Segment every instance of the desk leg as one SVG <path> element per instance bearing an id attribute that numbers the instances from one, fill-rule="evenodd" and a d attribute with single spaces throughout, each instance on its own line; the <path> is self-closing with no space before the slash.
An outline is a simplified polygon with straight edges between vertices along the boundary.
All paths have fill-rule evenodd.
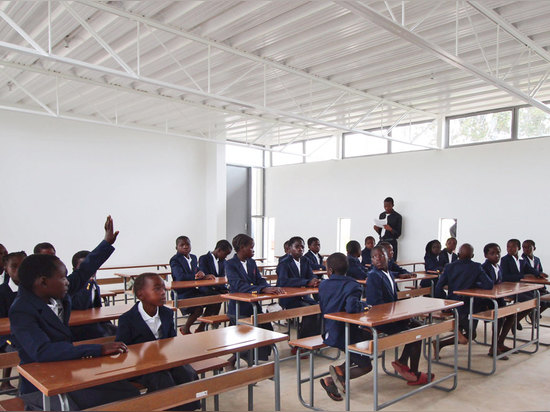
<path id="1" fill-rule="evenodd" d="M 125 277 L 123 279 L 124 297 L 125 303 L 126 304 L 128 303 L 127 294 L 127 278 Z"/>
<path id="2" fill-rule="evenodd" d="M 371 332 L 373 337 L 373 360 L 372 358 L 373 366 L 373 410 L 376 411 L 378 410 L 378 333 L 375 328 L 371 328 Z"/>
<path id="3" fill-rule="evenodd" d="M 253 323 L 256 328 L 258 325 L 258 309 L 256 304 L 254 302 L 253 305 L 253 318 L 254 322 Z M 259 364 L 259 349 L 260 348 L 256 347 L 254 349 L 254 364 L 257 365 Z"/>
<path id="4" fill-rule="evenodd" d="M 50 397 L 47 396 L 43 394 L 43 410 L 46 411 L 50 411 Z"/>
<path id="5" fill-rule="evenodd" d="M 274 369 L 275 367 L 274 376 L 274 380 L 275 402 L 275 410 L 280 412 L 280 367 L 279 352 L 276 344 L 273 344 L 272 347 L 274 355 L 274 363 L 275 361 Z"/>
<path id="6" fill-rule="evenodd" d="M 61 410 L 64 411 L 68 411 L 70 410 L 69 405 L 67 394 L 59 394 L 58 396 L 60 400 Z"/>
<path id="7" fill-rule="evenodd" d="M 492 374 L 496 371 L 498 344 L 498 303 L 496 299 L 492 299 L 492 300 L 494 307 L 494 317 L 492 325 L 493 329 L 493 342 L 492 346 L 493 354 L 493 368 L 490 374 Z"/>
<path id="8" fill-rule="evenodd" d="M 349 351 L 350 339 L 350 325 L 347 321 L 345 324 L 345 390 L 346 388 L 345 395 L 345 407 L 346 411 L 350 411 L 350 378 L 349 380 L 350 374 L 350 355 Z"/>
<path id="9" fill-rule="evenodd" d="M 473 325 L 473 317 L 474 297 L 470 297 L 469 307 L 469 313 L 468 317 L 469 321 L 468 346 L 468 370 L 471 370 L 472 347 Z"/>
<path id="10" fill-rule="evenodd" d="M 238 325 L 239 323 L 240 311 L 240 307 L 238 299 L 236 302 L 236 311 L 235 316 L 236 314 L 235 324 Z M 236 369 L 239 369 L 240 367 L 240 352 L 236 352 Z"/>
<path id="11" fill-rule="evenodd" d="M 458 310 L 454 307 L 453 312 L 455 318 L 454 333 L 454 383 L 452 389 L 453 390 L 457 387 L 458 379 L 458 327 L 458 323 L 459 319 Z M 438 346 L 438 350 L 439 352 L 439 348 Z"/>

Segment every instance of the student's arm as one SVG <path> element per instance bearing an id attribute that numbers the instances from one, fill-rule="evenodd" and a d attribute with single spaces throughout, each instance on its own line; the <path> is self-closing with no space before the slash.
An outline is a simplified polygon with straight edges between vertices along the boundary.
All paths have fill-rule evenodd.
<path id="1" fill-rule="evenodd" d="M 247 282 L 247 280 L 242 277 L 239 272 L 235 266 L 237 264 L 242 264 L 239 262 L 235 263 L 231 260 L 226 263 L 226 274 L 230 287 L 230 291 L 234 293 L 252 293 L 254 292 L 259 293 L 265 288 L 269 286 L 266 280 L 261 277 L 258 272 L 255 278 L 255 283 Z"/>
<path id="2" fill-rule="evenodd" d="M 195 275 L 192 273 L 185 270 L 183 266 L 179 261 L 176 256 L 171 258 L 170 263 L 173 280 L 178 281 L 190 281 L 195 280 Z"/>
<path id="3" fill-rule="evenodd" d="M 391 229 L 390 231 L 396 240 L 400 236 L 402 227 L 402 218 L 400 214 L 395 214 L 395 222 L 391 222 L 394 224 L 390 225 Z"/>
<path id="4" fill-rule="evenodd" d="M 199 257 L 198 264 L 198 269 L 207 275 L 215 275 L 214 272 L 209 264 L 208 259 L 208 253 L 207 255 L 203 255 Z"/>
<path id="5" fill-rule="evenodd" d="M 515 262 L 511 261 L 510 259 L 506 259 L 506 256 L 502 258 L 501 263 L 501 268 L 502 278 L 504 282 L 519 282 L 523 277 L 524 276 L 520 273 L 512 273 L 512 271 L 510 268 L 511 265 L 515 265 Z"/>
<path id="6" fill-rule="evenodd" d="M 132 335 L 132 327 L 131 322 L 123 315 L 119 318 L 117 332 L 116 336 L 115 341 L 124 343 L 128 345 L 133 343 Z"/>
<path id="7" fill-rule="evenodd" d="M 367 304 L 372 305 L 372 306 L 384 303 L 383 296 L 383 285 L 380 277 L 376 272 L 371 272 L 367 278 L 366 291 L 366 300 Z"/>
<path id="8" fill-rule="evenodd" d="M 491 278 L 480 265 L 477 268 L 478 274 L 477 272 L 476 281 L 476 287 L 477 287 L 488 290 L 493 289 L 494 285 L 494 284 Z"/>
<path id="9" fill-rule="evenodd" d="M 289 265 L 295 265 L 293 259 L 289 259 L 279 264 L 276 271 L 277 273 L 277 286 L 282 287 L 305 287 L 309 281 L 308 279 L 300 277 L 292 277 Z"/>
<path id="10" fill-rule="evenodd" d="M 536 277 L 541 277 L 541 273 L 530 265 L 526 260 L 523 266 L 523 271 L 522 269 L 523 274 L 528 274 L 532 275 Z"/>
<path id="11" fill-rule="evenodd" d="M 345 306 L 345 311 L 348 313 L 356 313 L 363 312 L 366 307 L 366 303 L 361 301 L 362 292 L 361 287 L 357 283 L 353 288 L 350 294 L 346 297 Z"/>
<path id="12" fill-rule="evenodd" d="M 435 297 L 444 299 L 448 296 L 443 286 L 448 285 L 448 270 L 444 270 L 444 272 L 440 275 L 438 280 L 435 286 L 434 293 Z"/>

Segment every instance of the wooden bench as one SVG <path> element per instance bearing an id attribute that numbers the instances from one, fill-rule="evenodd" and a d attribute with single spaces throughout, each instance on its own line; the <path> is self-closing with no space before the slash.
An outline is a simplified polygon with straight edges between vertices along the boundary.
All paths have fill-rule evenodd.
<path id="1" fill-rule="evenodd" d="M 498 319 L 517 313 L 532 309 L 536 307 L 537 303 L 536 299 L 531 299 L 531 300 L 520 302 L 500 308 L 498 308 Z M 486 310 L 488 311 L 479 312 L 474 314 L 472 318 L 485 321 L 490 321 L 494 320 L 494 310 Z"/>
<path id="2" fill-rule="evenodd" d="M 431 295 L 431 287 L 426 287 L 422 288 L 418 288 L 410 289 L 402 291 L 398 291 L 397 294 L 398 300 L 405 299 L 422 296 L 429 295 Z"/>
<path id="3" fill-rule="evenodd" d="M 269 362 L 261 365 L 232 371 L 221 375 L 215 375 L 211 377 L 161 390 L 137 397 L 94 407 L 92 411 L 131 411 L 140 410 L 161 411 L 194 401 L 252 384 L 264 379 L 268 379 L 274 376 L 275 369 L 274 362 Z"/>
<path id="4" fill-rule="evenodd" d="M 221 303 L 226 300 L 221 297 L 224 295 L 211 295 L 192 298 L 182 299 L 178 299 L 177 302 L 176 307 L 179 309 L 183 308 L 187 308 L 199 306 L 205 306 L 207 305 Z M 172 300 L 172 306 L 174 303 Z"/>
<path id="5" fill-rule="evenodd" d="M 202 316 L 197 319 L 197 321 L 205 323 L 208 325 L 212 325 L 215 329 L 216 328 L 218 327 L 220 323 L 225 323 L 230 321 L 230 319 L 228 315 L 224 314 L 220 314 L 218 315 L 206 316 Z"/>
<path id="6" fill-rule="evenodd" d="M 266 313 L 262 313 L 257 315 L 258 324 L 274 322 L 305 316 L 320 314 L 321 312 L 319 305 L 309 305 L 290 309 L 286 309 L 279 311 Z M 239 319 L 239 323 L 242 323 L 252 325 L 254 324 L 254 317 L 252 316 L 248 318 L 243 318 Z"/>
<path id="7" fill-rule="evenodd" d="M 323 339 L 321 335 L 317 335 L 315 336 L 307 337 L 293 340 L 289 341 L 289 345 L 310 351 L 317 350 L 327 346 L 323 343 Z"/>
<path id="8" fill-rule="evenodd" d="M 22 399 L 18 397 L 13 397 L 15 398 L 12 398 L 0 401 L 0 411 L 24 411 L 25 407 L 24 403 Z"/>

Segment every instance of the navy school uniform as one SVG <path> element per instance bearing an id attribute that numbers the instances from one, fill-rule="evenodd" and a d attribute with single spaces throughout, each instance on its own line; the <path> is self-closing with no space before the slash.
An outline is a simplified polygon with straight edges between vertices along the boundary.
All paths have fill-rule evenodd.
<path id="1" fill-rule="evenodd" d="M 2 273 L 1 284 L 7 284 L 10 278 L 8 272 L 4 270 Z"/>
<path id="2" fill-rule="evenodd" d="M 448 249 L 444 249 L 440 252 L 438 261 L 444 265 L 442 266 L 448 265 L 446 264 L 452 263 L 458 260 L 458 256 L 454 251 L 451 255 L 451 259 L 449 262 L 449 254 L 447 250 Z"/>
<path id="3" fill-rule="evenodd" d="M 503 281 L 508 282 L 519 282 L 525 275 L 529 274 L 540 278 L 540 272 L 531 266 L 527 259 L 519 258 L 519 270 L 515 260 L 515 258 L 511 255 L 506 255 L 501 258 L 500 265 Z M 529 300 L 535 298 L 535 291 L 518 294 L 518 300 L 520 302 Z M 545 308 L 550 307 L 550 303 L 545 302 L 541 302 L 541 311 L 547 309 Z"/>
<path id="4" fill-rule="evenodd" d="M 544 272 L 540 259 L 536 256 L 533 256 L 533 264 L 531 264 L 531 262 L 526 254 L 522 254 L 521 258 L 534 269 L 539 272 Z"/>
<path id="5" fill-rule="evenodd" d="M 361 253 L 361 264 L 364 265 L 371 264 L 371 253 L 372 249 L 364 248 Z"/>
<path id="6" fill-rule="evenodd" d="M 307 250 L 309 251 L 305 253 L 303 257 L 309 260 L 311 265 L 312 270 L 326 270 L 326 268 L 323 264 L 323 258 L 320 254 L 316 254 L 311 251 L 312 250 Z"/>
<path id="7" fill-rule="evenodd" d="M 61 300 L 63 311 L 61 320 L 48 305 L 31 291 L 20 288 L 17 296 L 9 311 L 9 315 L 12 332 L 22 364 L 37 362 L 49 362 L 101 356 L 101 345 L 91 344 L 76 346 L 72 344 L 73 339 L 68 324 L 71 311 L 71 295 L 86 285 L 88 280 L 110 256 L 115 249 L 107 242 L 103 240 L 85 259 L 77 270 L 68 276 L 69 284 L 69 293 Z M 84 409 L 133 396 L 139 396 L 139 391 L 127 382 L 121 381 L 72 392 L 68 394 L 70 410 Z M 42 394 L 28 381 L 21 376 L 20 394 L 29 409 L 42 409 Z M 60 408 L 58 397 L 52 397 L 51 402 L 52 411 Z"/>
<path id="8" fill-rule="evenodd" d="M 225 269 L 231 293 L 260 293 L 265 288 L 270 286 L 261 275 L 254 260 L 250 259 L 246 259 L 246 272 L 237 254 L 226 262 Z M 263 313 L 259 302 L 254 303 L 240 302 L 239 307 L 239 317 L 249 317 L 253 315 L 253 305 L 256 305 L 258 314 Z M 236 317 L 236 304 L 234 300 L 229 300 L 227 315 L 230 317 L 230 324 L 234 325 Z M 259 360 L 267 360 L 271 352 L 271 346 L 259 347 Z M 259 324 L 258 326 L 268 330 L 273 330 L 271 323 Z M 246 358 L 249 351 L 240 353 Z"/>
<path id="9" fill-rule="evenodd" d="M 487 260 L 482 264 L 482 267 L 485 272 L 493 282 L 493 286 L 499 284 L 503 282 L 502 273 L 500 269 L 500 265 L 497 266 L 498 270 Z M 503 307 L 507 305 L 503 298 L 498 298 L 497 301 L 499 307 Z M 487 309 L 494 309 L 494 306 L 491 300 L 487 299 L 483 299 L 487 301 L 486 303 Z"/>
<path id="10" fill-rule="evenodd" d="M 178 253 L 170 259 L 171 273 L 174 281 L 191 281 L 195 280 L 195 276 L 198 271 L 197 257 L 193 254 L 189 254 L 190 264 L 183 254 Z M 183 289 L 177 289 L 176 291 L 179 299 L 191 298 L 199 296 L 198 290 L 195 288 L 187 288 Z"/>
<path id="11" fill-rule="evenodd" d="M 368 269 L 364 267 L 361 263 L 358 258 L 347 254 L 348 264 L 348 268 L 347 275 L 357 280 L 362 280 L 367 279 Z"/>
<path id="12" fill-rule="evenodd" d="M 440 255 L 435 255 L 430 253 L 425 255 L 424 257 L 425 271 L 436 271 L 440 273 L 443 271 L 445 264 L 439 259 L 441 259 Z M 427 279 L 423 279 L 420 283 L 420 287 L 427 287 L 431 285 L 431 281 Z"/>
<path id="13" fill-rule="evenodd" d="M 200 271 L 204 272 L 206 275 L 211 274 L 217 277 L 225 277 L 225 260 L 218 260 L 218 270 L 216 270 L 216 267 L 213 254 L 210 251 L 205 254 L 199 257 L 198 266 Z M 200 287 L 199 292 L 204 295 L 208 295 L 225 293 L 229 292 L 226 285 L 221 285 L 219 286 Z"/>
<path id="14" fill-rule="evenodd" d="M 402 228 L 402 216 L 394 210 L 390 215 L 385 212 L 380 213 L 379 219 L 383 219 L 387 218 L 387 224 L 394 230 L 390 231 L 385 231 L 384 235 L 380 237 L 380 241 L 385 241 L 391 244 L 393 248 L 394 252 L 394 256 L 397 260 L 398 252 L 398 244 L 397 239 L 400 237 Z"/>
<path id="15" fill-rule="evenodd" d="M 0 317 L 3 318 L 8 317 L 9 310 L 15 299 L 17 295 L 17 291 L 13 291 L 9 283 L 4 283 L 0 285 Z M 17 350 L 14 344 L 13 339 L 11 335 L 0 336 L 0 352 L 12 352 Z"/>
<path id="16" fill-rule="evenodd" d="M 127 312 L 120 316 L 119 321 L 119 325 L 116 340 L 123 342 L 127 345 L 142 343 L 157 340 L 157 339 L 141 315 L 138 308 L 139 301 Z M 189 365 L 184 365 L 167 370 L 146 374 L 131 380 L 137 382 L 146 387 L 150 392 L 197 380 L 198 376 L 195 370 Z M 159 330 L 159 339 L 171 338 L 177 335 L 174 325 L 173 318 L 173 311 L 164 306 L 158 307 L 161 323 Z M 200 404 L 198 400 L 185 405 L 183 410 L 193 410 L 199 408 Z"/>

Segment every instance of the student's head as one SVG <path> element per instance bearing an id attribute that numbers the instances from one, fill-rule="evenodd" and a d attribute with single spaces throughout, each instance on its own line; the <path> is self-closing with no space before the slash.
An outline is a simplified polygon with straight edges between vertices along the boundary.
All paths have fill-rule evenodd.
<path id="1" fill-rule="evenodd" d="M 394 250 L 392 245 L 388 242 L 383 241 L 379 243 L 379 245 L 384 247 L 385 249 L 389 260 L 392 260 L 394 256 Z"/>
<path id="2" fill-rule="evenodd" d="M 358 241 L 352 240 L 346 244 L 346 250 L 347 254 L 354 257 L 358 257 L 361 256 L 361 246 Z"/>
<path id="3" fill-rule="evenodd" d="M 41 242 L 43 243 L 38 243 L 34 248 L 33 253 L 36 254 L 43 254 L 56 255 L 56 250 L 52 244 L 48 242 Z"/>
<path id="4" fill-rule="evenodd" d="M 426 253 L 426 255 L 438 255 L 441 251 L 441 243 L 437 240 L 433 240 L 429 242 L 428 242 L 425 249 Z"/>
<path id="5" fill-rule="evenodd" d="M 298 260 L 303 256 L 305 244 L 304 245 L 304 241 L 301 237 L 297 236 L 295 236 L 290 239 L 289 240 L 290 247 L 289 252 L 292 257 L 297 260 Z"/>
<path id="6" fill-rule="evenodd" d="M 517 256 L 519 248 L 521 247 L 521 242 L 517 239 L 509 239 L 507 243 L 507 253 L 510 255 Z"/>
<path id="7" fill-rule="evenodd" d="M 461 260 L 471 260 L 474 256 L 474 250 L 473 246 L 467 243 L 465 243 L 460 246 L 459 250 L 458 257 Z"/>
<path id="8" fill-rule="evenodd" d="M 232 252 L 232 247 L 228 240 L 223 239 L 225 240 L 220 240 L 217 242 L 214 250 L 213 253 L 218 259 L 222 260 L 226 259 L 228 255 Z"/>
<path id="9" fill-rule="evenodd" d="M 3 246 L 5 245 L 0 244 L 0 269 L 3 269 L 4 267 L 4 260 L 3 262 L 4 256 L 6 256 L 8 254 L 7 249 Z"/>
<path id="10" fill-rule="evenodd" d="M 501 250 L 498 244 L 494 243 L 489 243 L 485 245 L 483 250 L 485 258 L 493 265 L 497 264 L 500 260 L 500 256 Z"/>
<path id="11" fill-rule="evenodd" d="M 384 209 L 386 213 L 393 213 L 394 201 L 392 197 L 388 197 L 384 199 Z"/>
<path id="12" fill-rule="evenodd" d="M 78 269 L 84 260 L 90 253 L 91 252 L 86 250 L 82 250 L 77 252 L 73 255 L 73 256 L 71 261 L 73 269 L 73 271 Z"/>
<path id="13" fill-rule="evenodd" d="M 318 238 L 316 237 L 310 237 L 307 241 L 308 249 L 310 250 L 314 253 L 319 253 L 320 249 L 320 242 Z"/>
<path id="14" fill-rule="evenodd" d="M 18 269 L 19 279 L 19 285 L 24 288 L 32 292 L 39 297 L 47 300 L 51 298 L 58 299 L 62 299 L 66 294 L 68 290 L 69 282 L 67 278 L 67 271 L 66 267 L 57 256 L 46 254 L 33 254 L 24 259 Z"/>
<path id="15" fill-rule="evenodd" d="M 284 242 L 283 246 L 284 252 L 285 254 L 289 254 L 290 248 L 290 241 L 288 240 Z"/>
<path id="16" fill-rule="evenodd" d="M 452 237 L 451 237 L 447 239 L 445 246 L 448 252 L 454 252 L 457 246 L 457 242 L 456 238 Z"/>
<path id="17" fill-rule="evenodd" d="M 248 259 L 254 257 L 254 242 L 253 238 L 246 234 L 238 234 L 233 238 L 232 242 L 235 252 L 239 257 L 241 259 Z"/>
<path id="18" fill-rule="evenodd" d="M 163 306 L 166 302 L 166 288 L 163 280 L 157 273 L 142 273 L 135 279 L 133 287 L 134 293 L 137 298 L 138 299 L 145 304 L 156 306 Z"/>
<path id="19" fill-rule="evenodd" d="M 374 247 L 375 243 L 376 242 L 374 237 L 372 236 L 367 236 L 365 239 L 365 248 L 369 249 L 370 250 Z"/>
<path id="20" fill-rule="evenodd" d="M 381 245 L 377 245 L 372 249 L 371 254 L 371 261 L 372 265 L 378 269 L 387 270 L 388 266 L 388 256 L 385 248 Z"/>
<path id="21" fill-rule="evenodd" d="M 522 245 L 523 253 L 529 257 L 531 257 L 532 259 L 535 249 L 536 251 L 535 243 L 533 240 L 529 239 L 523 241 Z"/>
<path id="22" fill-rule="evenodd" d="M 13 281 L 18 285 L 19 281 L 18 269 L 22 262 L 28 255 L 23 251 L 19 251 L 21 252 L 16 252 L 10 253 L 4 256 L 3 260 L 5 269 L 8 274 Z"/>
<path id="23" fill-rule="evenodd" d="M 177 252 L 186 256 L 188 256 L 191 251 L 191 242 L 188 236 L 179 236 L 176 240 L 176 248 Z"/>
<path id="24" fill-rule="evenodd" d="M 348 268 L 348 261 L 346 256 L 342 253 L 332 253 L 327 259 L 326 263 L 327 269 L 327 273 L 329 277 L 333 274 L 340 275 L 346 275 Z"/>

